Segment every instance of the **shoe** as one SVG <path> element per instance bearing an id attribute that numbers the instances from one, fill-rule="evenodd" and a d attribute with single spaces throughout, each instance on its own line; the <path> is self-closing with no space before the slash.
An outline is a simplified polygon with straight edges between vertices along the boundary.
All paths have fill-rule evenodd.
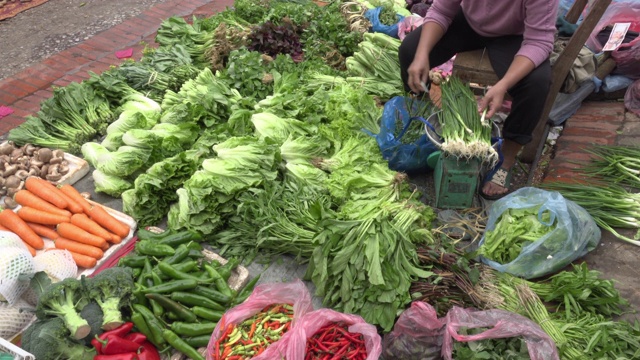
<path id="1" fill-rule="evenodd" d="M 511 181 L 511 169 L 508 170 L 500 166 L 500 164 L 487 173 L 482 184 L 482 188 L 489 181 L 497 185 L 507 189 L 507 192 L 500 194 L 493 195 L 489 195 L 485 194 L 481 189 L 480 196 L 487 200 L 497 200 L 507 195 L 512 192 L 509 189 Z"/>

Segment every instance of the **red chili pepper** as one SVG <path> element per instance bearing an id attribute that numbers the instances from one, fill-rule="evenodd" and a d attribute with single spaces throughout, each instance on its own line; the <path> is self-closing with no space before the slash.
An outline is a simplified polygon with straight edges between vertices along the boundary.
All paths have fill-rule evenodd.
<path id="1" fill-rule="evenodd" d="M 136 343 L 141 344 L 147 340 L 147 338 L 144 334 L 137 332 L 133 333 L 130 333 L 125 336 L 124 335 L 124 339 L 132 341 Z"/>
<path id="2" fill-rule="evenodd" d="M 152 343 L 148 341 L 145 341 L 141 343 L 142 347 L 141 351 L 139 353 L 139 357 L 138 355 L 139 360 L 161 360 L 160 354 L 159 353 L 157 349 Z"/>
<path id="3" fill-rule="evenodd" d="M 92 359 L 95 360 L 139 360 L 138 354 L 134 352 L 130 352 L 130 353 L 117 354 L 113 355 L 97 355 Z"/>
<path id="4" fill-rule="evenodd" d="M 125 339 L 114 334 L 111 334 L 106 336 L 102 343 L 102 353 L 106 355 L 114 355 L 128 353 L 132 352 L 136 352 L 140 349 L 141 345 L 132 341 Z"/>
<path id="5" fill-rule="evenodd" d="M 102 334 L 91 340 L 91 343 L 94 347 L 99 355 L 102 354 L 103 341 L 108 336 L 112 334 L 121 337 L 123 337 L 131 331 L 134 325 L 133 322 L 127 322 L 114 329 L 107 331 L 103 332 Z"/>
<path id="6" fill-rule="evenodd" d="M 98 355 L 102 355 L 102 347 L 103 345 L 97 335 L 91 341 L 92 346 L 95 348 Z"/>

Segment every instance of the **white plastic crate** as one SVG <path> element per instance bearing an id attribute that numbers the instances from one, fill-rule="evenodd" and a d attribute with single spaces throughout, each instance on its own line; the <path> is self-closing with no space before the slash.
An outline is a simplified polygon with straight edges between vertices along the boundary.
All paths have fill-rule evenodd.
<path id="1" fill-rule="evenodd" d="M 35 356 L 27 352 L 10 342 L 0 337 L 0 353 L 4 352 L 9 353 L 13 355 L 15 360 L 35 360 Z"/>

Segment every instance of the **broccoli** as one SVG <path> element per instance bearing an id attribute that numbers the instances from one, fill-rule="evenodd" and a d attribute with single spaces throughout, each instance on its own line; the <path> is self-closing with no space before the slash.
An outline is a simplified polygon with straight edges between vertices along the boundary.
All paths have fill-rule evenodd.
<path id="1" fill-rule="evenodd" d="M 75 342 L 69 338 L 69 332 L 61 318 L 52 318 L 47 320 L 39 320 L 28 327 L 23 333 L 21 347 L 33 355 L 39 360 L 54 360 L 63 359 L 86 360 L 92 360 L 96 354 L 95 351 Z"/>
<path id="2" fill-rule="evenodd" d="M 104 270 L 91 279 L 83 278 L 87 297 L 97 302 L 103 313 L 103 319 L 102 328 L 105 330 L 115 329 L 123 323 L 122 315 L 120 309 L 130 304 L 132 298 L 134 286 L 133 273 L 131 268 L 125 267 L 113 267 Z"/>
<path id="3" fill-rule="evenodd" d="M 103 314 L 101 309 L 99 305 L 94 301 L 90 301 L 87 305 L 84 306 L 80 312 L 80 315 L 85 319 L 86 319 L 91 328 L 91 332 L 84 340 L 84 344 L 87 346 L 91 346 L 90 342 L 94 339 L 96 335 L 100 335 L 102 332 L 101 328 L 103 321 Z"/>
<path id="4" fill-rule="evenodd" d="M 71 278 L 67 278 L 60 282 L 54 283 L 46 287 L 38 300 L 36 310 L 36 314 L 39 319 L 43 320 L 53 316 L 56 316 L 62 319 L 67 328 L 76 339 L 80 339 L 85 337 L 89 334 L 91 329 L 87 321 L 79 315 L 78 310 L 82 308 L 88 302 L 83 295 L 81 283 L 77 279 Z"/>

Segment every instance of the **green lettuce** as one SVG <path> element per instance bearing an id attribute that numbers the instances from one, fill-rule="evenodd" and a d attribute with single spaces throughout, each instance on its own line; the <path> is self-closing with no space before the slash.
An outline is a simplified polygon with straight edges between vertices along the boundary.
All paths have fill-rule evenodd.
<path id="1" fill-rule="evenodd" d="M 117 151 L 101 154 L 98 158 L 95 167 L 102 172 L 109 175 L 124 177 L 129 176 L 144 166 L 149 158 L 150 154 L 148 150 L 125 145 L 120 147 Z"/>
<path id="2" fill-rule="evenodd" d="M 108 149 L 101 144 L 93 142 L 87 142 L 82 145 L 81 150 L 84 159 L 91 165 L 95 168 L 98 164 L 98 160 L 101 156 L 106 155 L 110 153 L 109 149 Z"/>
<path id="3" fill-rule="evenodd" d="M 261 139 L 268 138 L 281 143 L 285 141 L 290 135 L 301 136 L 316 132 L 315 126 L 307 124 L 298 120 L 290 118 L 282 118 L 270 113 L 257 113 L 251 116 L 251 121 L 256 129 L 256 133 Z"/>
<path id="4" fill-rule="evenodd" d="M 99 170 L 94 170 L 92 174 L 92 179 L 93 177 L 96 192 L 104 193 L 109 195 L 113 197 L 119 197 L 125 191 L 129 189 L 133 188 L 133 183 L 127 180 L 117 176 L 109 175 L 104 173 Z"/>
<path id="5" fill-rule="evenodd" d="M 309 137 L 301 136 L 297 137 L 290 134 L 280 147 L 280 151 L 283 161 L 284 159 L 287 163 L 306 164 L 310 164 L 312 160 L 327 155 L 330 144 L 328 141 L 320 136 L 313 136 Z"/>

